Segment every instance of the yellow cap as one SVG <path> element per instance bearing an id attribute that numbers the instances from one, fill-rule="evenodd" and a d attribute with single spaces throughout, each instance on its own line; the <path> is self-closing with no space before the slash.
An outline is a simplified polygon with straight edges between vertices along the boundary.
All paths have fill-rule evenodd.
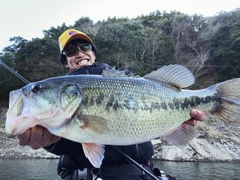
<path id="1" fill-rule="evenodd" d="M 61 34 L 58 40 L 59 44 L 60 52 L 63 50 L 68 42 L 74 39 L 81 39 L 86 41 L 90 43 L 92 43 L 92 41 L 90 37 L 89 37 L 84 33 L 80 31 L 73 29 L 69 29 L 67 30 Z"/>

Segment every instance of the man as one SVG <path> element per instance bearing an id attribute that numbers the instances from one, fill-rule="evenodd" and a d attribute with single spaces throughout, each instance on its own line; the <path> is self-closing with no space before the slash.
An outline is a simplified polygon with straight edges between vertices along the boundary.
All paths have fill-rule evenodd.
<path id="1" fill-rule="evenodd" d="M 148 179 L 148 176 L 143 175 L 141 171 L 136 170 L 136 168 L 125 159 L 121 155 L 118 151 L 119 150 L 133 159 L 147 170 L 152 172 L 153 166 L 152 159 L 151 159 L 154 152 L 151 142 L 145 142 L 145 143 L 127 146 L 118 146 L 116 151 L 116 147 L 105 145 L 105 151 L 104 158 L 100 169 L 95 169 L 91 164 L 84 154 L 81 143 L 77 143 L 63 138 L 58 137 L 52 134 L 46 129 L 40 126 L 36 126 L 28 130 L 18 137 L 18 144 L 25 146 L 29 146 L 33 149 L 37 149 L 42 147 L 46 150 L 54 154 L 61 156 L 59 161 L 58 170 L 58 174 L 64 179 L 69 179 L 74 180 L 81 179 L 91 179 L 92 174 L 97 177 L 98 176 L 104 179 L 126 180 L 141 179 Z M 67 29 L 59 38 L 60 55 L 59 59 L 61 63 L 70 69 L 70 73 L 67 75 L 88 74 L 102 74 L 102 71 L 110 65 L 103 63 L 99 63 L 95 62 L 97 50 L 90 37 L 88 37 L 85 33 L 72 29 Z M 201 120 L 205 120 L 205 115 L 203 112 L 196 110 L 192 110 L 190 114 L 192 118 L 184 123 L 196 126 L 196 119 Z M 131 74 L 131 71 L 125 71 L 125 74 Z"/>

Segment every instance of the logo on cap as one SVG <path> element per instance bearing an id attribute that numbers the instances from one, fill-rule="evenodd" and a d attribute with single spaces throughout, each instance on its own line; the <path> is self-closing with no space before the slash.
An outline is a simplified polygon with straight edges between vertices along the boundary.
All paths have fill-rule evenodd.
<path id="1" fill-rule="evenodd" d="M 72 32 L 69 32 L 70 37 L 71 36 L 77 33 L 74 31 L 70 31 Z"/>

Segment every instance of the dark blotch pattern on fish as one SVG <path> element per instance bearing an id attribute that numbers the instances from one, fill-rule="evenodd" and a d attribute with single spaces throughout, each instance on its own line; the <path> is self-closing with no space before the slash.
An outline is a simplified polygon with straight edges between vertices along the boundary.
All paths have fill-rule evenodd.
<path id="1" fill-rule="evenodd" d="M 87 105 L 89 100 L 88 96 L 87 95 L 84 99 L 83 97 L 82 104 Z"/>
<path id="2" fill-rule="evenodd" d="M 207 104 L 213 102 L 219 102 L 219 99 L 217 94 L 216 94 L 213 96 L 200 97 L 194 96 L 190 98 L 185 98 L 181 100 L 179 99 L 175 99 L 171 101 L 167 102 L 156 103 L 152 103 L 150 107 L 149 107 L 145 104 L 141 110 L 150 110 L 151 113 L 154 110 L 175 110 L 183 110 L 188 109 L 191 107 L 195 107 L 201 104 Z"/>
<path id="3" fill-rule="evenodd" d="M 94 104 L 94 99 L 95 98 L 91 97 L 89 102 L 89 106 L 95 105 Z"/>
<path id="4" fill-rule="evenodd" d="M 119 104 L 118 106 L 118 101 L 116 101 L 113 106 L 113 108 L 116 112 L 118 110 Z"/>
<path id="5" fill-rule="evenodd" d="M 183 101 L 183 103 L 180 103 L 180 105 L 182 109 L 182 110 L 187 109 L 188 109 L 190 105 L 190 107 L 195 107 L 201 104 L 207 104 L 211 102 L 214 102 L 219 101 L 218 95 L 216 93 L 214 96 L 198 97 L 185 98 Z"/>
<path id="6" fill-rule="evenodd" d="M 134 110 L 134 112 L 137 112 L 138 109 L 143 109 L 138 105 L 140 104 L 142 103 L 140 103 L 132 97 L 127 97 L 129 98 L 125 100 L 123 105 L 125 108 Z"/>
<path id="7" fill-rule="evenodd" d="M 161 108 L 165 110 L 169 109 L 168 108 L 168 105 L 165 103 L 161 103 Z M 153 106 L 153 108 L 154 108 L 154 107 Z"/>
<path id="8" fill-rule="evenodd" d="M 195 107 L 201 104 L 207 104 L 211 102 L 219 102 L 218 95 L 216 94 L 213 96 L 199 97 L 195 96 L 189 97 L 191 98 L 175 99 L 171 100 L 162 102 L 152 102 L 149 106 L 145 100 L 140 100 L 140 102 L 136 101 L 133 97 L 129 97 L 125 100 L 123 104 L 119 104 L 118 99 L 117 99 L 112 95 L 108 96 L 107 102 L 105 108 L 106 111 L 111 109 L 111 108 L 117 111 L 121 108 L 125 108 L 129 110 L 132 109 L 135 113 L 139 110 L 148 111 L 152 112 L 156 110 L 166 110 L 164 111 L 171 110 L 183 110 L 188 109 L 192 107 Z M 95 97 L 95 100 L 92 96 L 91 98 L 87 97 L 83 100 L 83 104 L 87 104 L 89 106 L 97 105 L 101 105 L 104 100 L 105 102 L 106 98 L 102 92 Z"/>
<path id="9" fill-rule="evenodd" d="M 96 103 L 97 105 L 101 105 L 102 99 L 103 101 L 104 97 L 103 93 L 100 93 L 96 98 Z"/>
<path id="10" fill-rule="evenodd" d="M 113 106 L 114 98 L 114 96 L 112 95 L 110 95 L 109 99 L 106 106 L 105 110 L 109 110 L 111 106 L 112 107 Z"/>

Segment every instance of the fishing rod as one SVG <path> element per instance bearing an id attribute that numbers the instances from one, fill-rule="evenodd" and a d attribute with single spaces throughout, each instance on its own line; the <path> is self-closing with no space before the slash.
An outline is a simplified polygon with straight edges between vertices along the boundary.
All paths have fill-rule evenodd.
<path id="1" fill-rule="evenodd" d="M 110 146 L 114 149 L 124 157 L 129 163 L 133 165 L 141 171 L 143 172 L 143 176 L 144 175 L 148 174 L 151 178 L 155 180 L 159 180 L 159 178 L 157 177 L 152 173 L 142 166 L 129 156 L 117 148 L 118 147 Z"/>
<path id="2" fill-rule="evenodd" d="M 11 68 L 1 60 L 0 59 L 0 64 L 13 74 L 21 80 L 26 84 L 27 84 L 31 83 L 26 79 Z"/>

